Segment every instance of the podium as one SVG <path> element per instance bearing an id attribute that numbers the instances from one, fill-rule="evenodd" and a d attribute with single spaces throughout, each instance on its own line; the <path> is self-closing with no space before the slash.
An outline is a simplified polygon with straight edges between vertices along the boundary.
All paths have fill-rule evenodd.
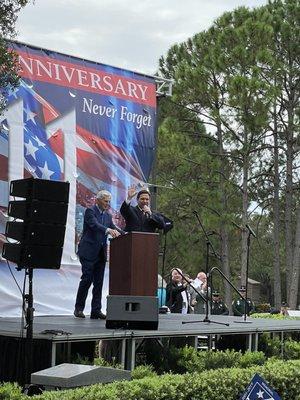
<path id="1" fill-rule="evenodd" d="M 107 309 L 106 328 L 145 329 L 157 329 L 158 325 L 158 302 L 157 293 L 159 238 L 159 234 L 153 233 L 135 232 L 131 232 L 111 240 L 110 251 L 109 290 L 109 294 L 107 298 Z"/>

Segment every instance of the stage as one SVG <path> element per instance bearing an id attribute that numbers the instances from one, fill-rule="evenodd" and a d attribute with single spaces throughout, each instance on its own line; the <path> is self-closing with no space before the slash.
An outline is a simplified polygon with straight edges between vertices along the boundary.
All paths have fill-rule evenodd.
<path id="1" fill-rule="evenodd" d="M 197 314 L 182 315 L 178 314 L 159 315 L 159 325 L 157 330 L 143 330 L 105 329 L 105 320 L 91 320 L 88 316 L 84 319 L 79 319 L 72 316 L 38 316 L 34 318 L 33 338 L 35 342 L 47 343 L 47 354 L 49 367 L 61 362 L 69 362 L 71 347 L 72 343 L 92 342 L 103 340 L 122 340 L 120 359 L 124 368 L 132 370 L 135 365 L 135 353 L 137 344 L 144 339 L 150 338 L 193 337 L 197 346 L 199 336 L 213 337 L 217 335 L 246 335 L 247 339 L 247 348 L 253 351 L 257 350 L 258 337 L 262 332 L 278 333 L 283 341 L 284 332 L 291 332 L 300 331 L 300 319 L 291 319 L 281 320 L 257 318 L 248 318 L 245 323 L 242 317 L 224 316 L 210 316 L 212 322 L 201 322 L 205 316 Z M 15 340 L 26 337 L 26 331 L 22 333 L 21 318 L 0 318 L 0 335 L 2 342 L 6 339 Z M 3 355 L 3 349 L 0 349 Z"/>

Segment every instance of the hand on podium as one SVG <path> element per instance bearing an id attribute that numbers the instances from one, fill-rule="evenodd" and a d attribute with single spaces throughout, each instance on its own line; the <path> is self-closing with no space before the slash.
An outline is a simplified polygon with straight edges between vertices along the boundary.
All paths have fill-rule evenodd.
<path id="1" fill-rule="evenodd" d="M 117 230 L 109 228 L 107 230 L 108 235 L 112 236 L 112 238 L 114 238 L 120 236 L 120 234 Z"/>

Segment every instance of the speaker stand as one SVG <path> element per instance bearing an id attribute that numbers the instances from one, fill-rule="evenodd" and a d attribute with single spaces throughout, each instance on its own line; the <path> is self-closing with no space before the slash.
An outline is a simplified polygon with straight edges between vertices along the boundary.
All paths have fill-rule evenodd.
<path id="1" fill-rule="evenodd" d="M 25 354 L 25 358 L 27 365 L 27 377 L 28 382 L 30 382 L 32 370 L 33 362 L 33 356 L 32 352 L 33 346 L 33 321 L 34 317 L 33 298 L 33 268 L 25 268 L 25 275 L 27 275 L 29 284 L 28 287 L 28 294 L 25 294 L 24 296 L 26 307 L 26 315 L 25 313 L 26 325 L 25 327 L 26 331 L 26 339 Z"/>

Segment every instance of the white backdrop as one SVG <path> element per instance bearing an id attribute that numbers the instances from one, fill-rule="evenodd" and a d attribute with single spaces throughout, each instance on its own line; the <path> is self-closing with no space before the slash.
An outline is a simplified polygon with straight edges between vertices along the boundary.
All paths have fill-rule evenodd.
<path id="1" fill-rule="evenodd" d="M 75 266 L 64 266 L 58 270 L 42 270 L 36 269 L 33 273 L 33 288 L 34 306 L 35 310 L 34 315 L 69 315 L 73 313 L 75 300 L 80 277 L 81 273 L 81 269 L 79 265 Z M 9 270 L 6 262 L 2 261 L 0 265 L 0 317 L 12 317 L 21 316 L 22 312 L 22 296 Z M 104 313 L 106 309 L 106 297 L 108 293 L 108 269 L 106 267 L 103 287 L 102 310 Z M 13 273 L 21 289 L 23 288 L 24 274 L 24 270 L 20 271 L 16 271 L 13 264 L 11 264 Z M 91 297 L 89 294 L 86 305 L 85 313 L 89 314 Z"/>

